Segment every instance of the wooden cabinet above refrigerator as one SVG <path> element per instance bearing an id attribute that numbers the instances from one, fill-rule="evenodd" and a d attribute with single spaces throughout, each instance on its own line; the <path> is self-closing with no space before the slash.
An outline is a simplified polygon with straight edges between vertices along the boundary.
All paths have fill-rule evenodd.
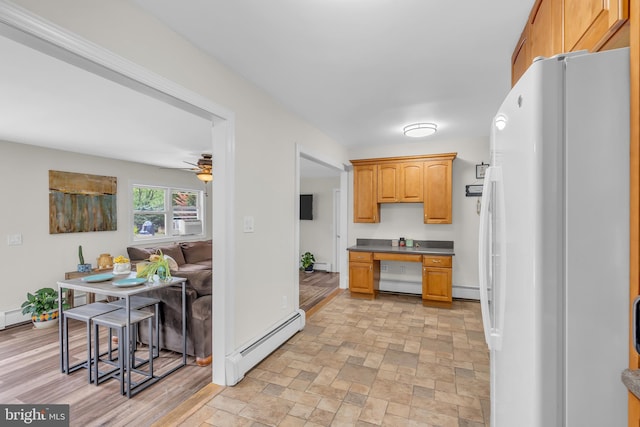
<path id="1" fill-rule="evenodd" d="M 512 86 L 516 83 L 537 56 L 549 57 L 566 52 L 588 50 L 592 52 L 629 46 L 629 0 L 606 1 L 598 0 L 538 0 L 534 4 L 526 24 L 516 45 L 511 59 L 512 65 Z"/>

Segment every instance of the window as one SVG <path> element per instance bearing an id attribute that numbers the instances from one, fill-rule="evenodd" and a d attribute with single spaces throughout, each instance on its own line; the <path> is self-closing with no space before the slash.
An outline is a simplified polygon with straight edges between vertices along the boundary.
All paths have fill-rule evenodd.
<path id="1" fill-rule="evenodd" d="M 190 190 L 138 185 L 132 185 L 133 224 L 133 241 L 171 239 L 175 236 L 196 235 L 202 235 L 204 231 L 203 224 L 203 192 L 198 190 Z"/>

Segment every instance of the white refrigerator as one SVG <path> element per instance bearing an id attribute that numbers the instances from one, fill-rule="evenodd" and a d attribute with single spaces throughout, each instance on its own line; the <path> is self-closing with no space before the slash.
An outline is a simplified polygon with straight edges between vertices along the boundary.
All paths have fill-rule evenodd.
<path id="1" fill-rule="evenodd" d="M 491 124 L 490 166 L 485 173 L 479 231 L 479 267 L 482 313 L 486 339 L 490 350 L 491 402 L 491 427 L 627 426 L 627 391 L 621 380 L 621 372 L 628 366 L 629 280 L 629 53 L 627 48 L 598 53 L 576 52 L 534 62 L 508 94 Z"/>

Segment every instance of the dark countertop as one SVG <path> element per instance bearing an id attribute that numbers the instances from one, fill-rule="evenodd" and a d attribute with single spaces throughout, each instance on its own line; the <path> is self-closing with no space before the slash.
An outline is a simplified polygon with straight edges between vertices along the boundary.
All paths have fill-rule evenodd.
<path id="1" fill-rule="evenodd" d="M 380 252 L 406 254 L 429 255 L 433 255 L 454 256 L 453 241 L 434 241 L 414 240 L 414 247 L 393 247 L 390 239 L 357 239 L 356 245 L 347 248 L 348 251 L 365 252 Z"/>
<path id="2" fill-rule="evenodd" d="M 622 381 L 631 393 L 635 395 L 636 397 L 640 399 L 640 370 L 634 370 L 626 369 L 622 372 L 621 377 Z"/>

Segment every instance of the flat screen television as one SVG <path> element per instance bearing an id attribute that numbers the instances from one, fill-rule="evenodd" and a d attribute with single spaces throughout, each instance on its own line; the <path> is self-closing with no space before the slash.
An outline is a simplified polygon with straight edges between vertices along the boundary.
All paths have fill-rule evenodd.
<path id="1" fill-rule="evenodd" d="M 300 194 L 300 220 L 313 220 L 313 194 Z"/>

